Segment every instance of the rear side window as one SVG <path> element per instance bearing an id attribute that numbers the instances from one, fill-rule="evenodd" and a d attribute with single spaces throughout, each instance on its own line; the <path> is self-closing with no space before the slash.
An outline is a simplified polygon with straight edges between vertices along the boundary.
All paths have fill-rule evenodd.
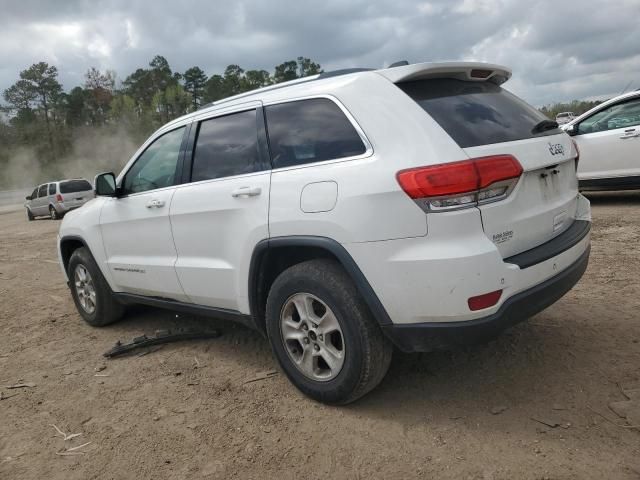
<path id="1" fill-rule="evenodd" d="M 92 190 L 92 185 L 88 181 L 84 180 L 69 180 L 71 181 L 60 182 L 60 193 L 64 194 L 69 193 L 73 193 L 83 191 Z"/>
<path id="2" fill-rule="evenodd" d="M 38 197 L 42 197 L 47 196 L 47 185 L 45 184 L 46 185 L 41 185 L 38 190 Z"/>
<path id="3" fill-rule="evenodd" d="M 49 183 L 48 189 L 48 193 L 49 195 L 53 195 L 56 194 L 56 184 L 54 183 L 50 184 Z"/>
<path id="4" fill-rule="evenodd" d="M 232 114 L 203 121 L 200 125 L 193 158 L 192 177 L 193 182 L 249 173 L 261 170 L 258 152 L 256 109 Z"/>
<path id="5" fill-rule="evenodd" d="M 552 128 L 538 132 L 535 126 L 548 119 L 543 114 L 513 94 L 490 82 L 474 82 L 451 79 L 431 79 L 397 84 L 401 89 L 424 109 L 448 134 L 461 148 L 520 140 L 542 135 L 556 134 L 562 132 L 558 128 Z"/>
<path id="6" fill-rule="evenodd" d="M 358 133 L 339 107 L 329 99 L 319 98 L 289 102 L 266 107 L 266 115 L 270 149 L 274 168 L 284 167 L 333 159 L 349 157 L 365 153 L 366 148 Z"/>

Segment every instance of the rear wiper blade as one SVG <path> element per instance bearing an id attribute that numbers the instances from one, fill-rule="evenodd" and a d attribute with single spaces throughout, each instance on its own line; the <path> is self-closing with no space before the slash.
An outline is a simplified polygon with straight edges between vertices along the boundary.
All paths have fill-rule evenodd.
<path id="1" fill-rule="evenodd" d="M 533 134 L 541 133 L 546 131 L 555 129 L 559 128 L 558 122 L 551 120 L 545 119 L 536 124 L 532 129 L 531 132 Z"/>

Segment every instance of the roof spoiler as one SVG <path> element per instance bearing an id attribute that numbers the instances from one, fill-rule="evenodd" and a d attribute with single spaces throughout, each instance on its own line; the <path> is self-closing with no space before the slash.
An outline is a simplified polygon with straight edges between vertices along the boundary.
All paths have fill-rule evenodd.
<path id="1" fill-rule="evenodd" d="M 387 78 L 394 83 L 399 83 L 411 81 L 438 78 L 450 78 L 468 81 L 490 81 L 495 84 L 499 85 L 505 82 L 511 77 L 512 73 L 510 69 L 500 65 L 478 62 L 443 62 L 439 63 L 419 63 L 378 70 L 376 72 Z"/>

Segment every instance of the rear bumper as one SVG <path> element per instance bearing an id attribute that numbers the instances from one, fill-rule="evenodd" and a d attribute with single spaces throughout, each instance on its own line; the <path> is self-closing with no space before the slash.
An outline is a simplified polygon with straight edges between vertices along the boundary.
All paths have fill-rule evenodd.
<path id="1" fill-rule="evenodd" d="M 56 210 L 59 214 L 64 214 L 81 207 L 83 205 L 67 205 L 63 203 L 55 203 L 54 206 Z"/>
<path id="2" fill-rule="evenodd" d="M 468 321 L 403 324 L 386 325 L 382 327 L 387 337 L 391 339 L 397 347 L 406 352 L 424 352 L 483 342 L 493 338 L 506 328 L 529 318 L 553 304 L 563 296 L 580 280 L 588 265 L 590 246 L 576 261 L 557 275 L 537 285 L 514 295 L 506 300 L 497 312 L 485 317 Z"/>

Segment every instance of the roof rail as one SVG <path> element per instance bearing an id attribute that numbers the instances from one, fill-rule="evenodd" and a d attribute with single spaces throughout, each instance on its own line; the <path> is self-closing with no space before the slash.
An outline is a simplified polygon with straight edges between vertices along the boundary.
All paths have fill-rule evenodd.
<path id="1" fill-rule="evenodd" d="M 402 61 L 398 61 L 394 62 L 387 67 L 388 68 L 394 68 L 396 67 L 409 65 L 409 62 L 406 60 L 400 60 Z"/>
<path id="2" fill-rule="evenodd" d="M 368 71 L 372 71 L 372 68 L 345 68 L 347 69 L 342 69 L 326 72 L 320 73 L 316 79 L 325 79 L 348 74 Z"/>
<path id="3" fill-rule="evenodd" d="M 252 95 L 259 92 L 267 92 L 294 85 L 324 79 L 360 72 L 372 71 L 375 69 L 369 68 L 346 68 L 348 69 L 343 69 L 326 72 L 311 76 L 303 77 L 288 81 L 262 87 L 221 99 L 201 106 L 198 110 L 201 110 Z"/>
<path id="4" fill-rule="evenodd" d="M 252 95 L 258 92 L 266 92 L 293 85 L 312 81 L 317 79 L 320 75 L 314 75 L 305 77 L 298 78 L 288 81 L 262 87 L 261 87 L 228 97 L 209 103 L 199 108 L 199 110 L 219 105 L 248 96 Z"/>

